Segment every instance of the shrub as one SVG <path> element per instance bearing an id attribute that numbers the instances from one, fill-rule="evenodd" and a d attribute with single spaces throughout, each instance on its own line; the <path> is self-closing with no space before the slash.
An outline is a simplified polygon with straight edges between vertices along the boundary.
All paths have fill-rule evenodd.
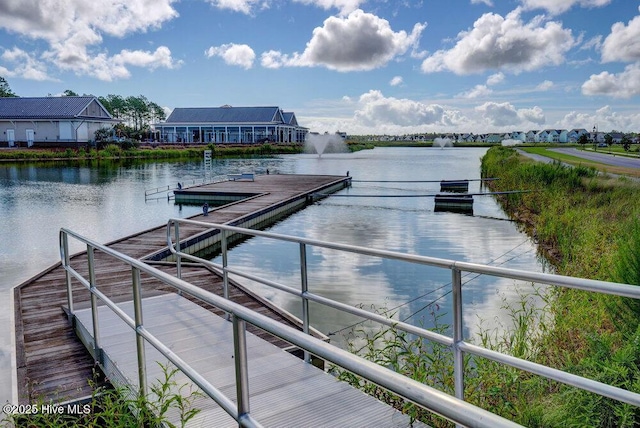
<path id="1" fill-rule="evenodd" d="M 31 415 L 11 415 L 10 420 L 16 427 L 25 426 L 32 428 L 55 428 L 72 427 L 76 428 L 91 427 L 136 427 L 176 426 L 168 420 L 169 413 L 176 414 L 180 421 L 178 426 L 183 427 L 201 411 L 193 407 L 194 401 L 204 395 L 199 392 L 186 389 L 187 385 L 178 386 L 174 379 L 178 369 L 160 364 L 162 371 L 163 377 L 151 385 L 149 395 L 144 397 L 134 393 L 126 386 L 97 386 L 97 373 L 89 383 L 93 391 L 90 401 L 80 405 L 80 411 L 72 414 L 51 412 L 41 412 Z M 40 399 L 34 407 L 42 410 L 44 405 L 55 406 L 54 402 Z"/>

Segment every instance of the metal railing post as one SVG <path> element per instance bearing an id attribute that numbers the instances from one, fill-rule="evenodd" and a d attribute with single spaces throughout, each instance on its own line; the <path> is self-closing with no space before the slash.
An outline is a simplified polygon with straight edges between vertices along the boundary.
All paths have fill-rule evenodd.
<path id="1" fill-rule="evenodd" d="M 179 224 L 178 222 L 174 222 L 174 226 L 175 236 L 176 244 L 175 242 L 177 252 L 176 257 L 177 277 L 181 279 L 182 270 L 181 267 L 181 248 L 180 239 L 179 228 Z"/>
<path id="2" fill-rule="evenodd" d="M 139 390 L 140 395 L 143 397 L 147 397 L 147 381 L 146 370 L 145 345 L 143 336 L 140 334 L 139 329 L 143 327 L 143 318 L 141 296 L 140 271 L 138 268 L 132 266 L 132 276 L 134 312 L 136 335 L 137 363 L 138 363 Z"/>
<path id="3" fill-rule="evenodd" d="M 98 304 L 98 299 L 95 293 L 96 289 L 95 262 L 95 250 L 91 245 L 87 245 L 87 253 L 89 277 L 89 288 L 91 300 L 91 308 L 93 329 L 94 349 L 94 360 L 102 363 L 102 357 L 99 334 L 99 319 L 97 302 Z"/>
<path id="4" fill-rule="evenodd" d="M 228 263 L 228 246 L 227 239 L 228 235 L 227 230 L 221 228 L 220 232 L 221 238 L 221 246 L 223 281 L 223 297 L 228 300 L 229 298 L 229 281 L 227 269 Z M 230 314 L 226 312 L 226 319 L 229 320 L 230 318 Z"/>
<path id="5" fill-rule="evenodd" d="M 68 236 L 66 232 L 62 231 L 60 232 L 61 244 L 60 242 L 63 261 L 65 268 L 65 273 L 67 292 L 67 301 L 69 313 L 69 318 L 73 318 L 74 308 L 73 296 L 72 287 L 72 277 L 71 273 L 67 268 L 70 263 L 69 251 L 68 240 Z"/>
<path id="6" fill-rule="evenodd" d="M 233 324 L 233 332 L 235 364 L 236 384 L 238 419 L 239 421 L 245 415 L 249 415 L 250 411 L 249 383 L 248 378 L 248 362 L 246 336 L 246 321 L 234 315 L 232 320 Z"/>
<path id="7" fill-rule="evenodd" d="M 309 302 L 306 295 L 308 291 L 308 273 L 307 268 L 306 245 L 307 244 L 301 243 L 299 244 L 300 252 L 301 286 L 302 308 L 302 329 L 305 334 L 309 334 L 310 329 L 309 312 Z M 308 351 L 304 350 L 304 361 L 310 364 L 311 360 L 310 355 Z"/>
<path id="8" fill-rule="evenodd" d="M 462 351 L 459 346 L 463 341 L 462 290 L 461 271 L 456 268 L 452 268 L 453 314 L 453 345 L 454 367 L 454 382 L 455 396 L 460 399 L 464 399 L 464 356 Z"/>

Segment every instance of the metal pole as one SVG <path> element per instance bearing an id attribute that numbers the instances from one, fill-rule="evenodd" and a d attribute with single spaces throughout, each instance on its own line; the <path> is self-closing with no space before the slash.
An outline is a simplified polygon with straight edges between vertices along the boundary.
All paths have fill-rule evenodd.
<path id="1" fill-rule="evenodd" d="M 176 242 L 176 247 L 177 252 L 176 255 L 177 277 L 181 279 L 181 275 L 182 271 L 181 266 L 181 249 L 179 229 L 179 224 L 178 222 L 174 222 L 174 226 Z"/>
<path id="2" fill-rule="evenodd" d="M 68 267 L 70 263 L 69 251 L 68 242 L 68 237 L 67 232 L 61 231 L 61 244 L 63 253 L 63 257 L 65 269 L 65 273 L 67 290 L 67 301 L 69 313 L 69 318 L 72 318 L 74 312 L 72 284 L 71 279 L 72 277 L 70 271 L 65 267 Z"/>
<path id="3" fill-rule="evenodd" d="M 140 271 L 138 268 L 132 266 L 132 278 L 134 306 L 134 313 L 136 329 L 136 341 L 139 384 L 139 392 L 142 398 L 147 396 L 147 384 L 145 350 L 145 345 L 143 336 L 139 334 L 139 330 L 143 325 L 143 320 L 141 296 Z"/>
<path id="4" fill-rule="evenodd" d="M 237 395 L 238 420 L 250 413 L 249 381 L 248 380 L 248 363 L 246 337 L 246 321 L 234 315 L 233 320 L 235 367 Z"/>
<path id="5" fill-rule="evenodd" d="M 227 269 L 228 263 L 228 247 L 227 238 L 228 234 L 225 229 L 220 229 L 221 239 L 221 244 L 223 280 L 223 296 L 227 301 L 229 298 L 229 282 Z M 228 320 L 230 319 L 230 315 L 227 311 L 226 315 L 226 319 Z"/>
<path id="6" fill-rule="evenodd" d="M 100 346 L 99 331 L 99 322 L 97 302 L 97 297 L 95 293 L 96 288 L 95 265 L 95 253 L 94 249 L 91 245 L 87 245 L 88 266 L 89 274 L 89 290 L 91 294 L 91 305 L 93 329 L 94 349 L 94 357 L 95 361 L 102 363 L 102 358 Z"/>
<path id="7" fill-rule="evenodd" d="M 306 245 L 307 244 L 301 243 L 299 244 L 300 252 L 301 284 L 302 310 L 302 326 L 304 334 L 309 334 L 310 329 L 309 326 L 309 302 L 306 295 L 308 291 L 308 275 L 307 268 Z M 310 355 L 308 351 L 304 350 L 304 361 L 310 364 L 311 360 Z"/>
<path id="8" fill-rule="evenodd" d="M 463 340 L 462 302 L 462 292 L 461 271 L 456 268 L 452 268 L 452 275 L 453 301 L 453 343 L 454 365 L 454 380 L 455 396 L 463 401 L 464 398 L 464 368 L 463 353 L 459 347 Z"/>

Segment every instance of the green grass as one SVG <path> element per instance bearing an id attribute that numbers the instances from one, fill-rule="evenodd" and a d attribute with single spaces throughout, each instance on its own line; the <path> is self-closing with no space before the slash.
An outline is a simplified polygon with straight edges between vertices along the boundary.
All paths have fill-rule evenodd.
<path id="1" fill-rule="evenodd" d="M 120 427 L 124 428 L 135 427 L 183 427 L 201 411 L 194 407 L 195 400 L 204 396 L 201 392 L 192 390 L 186 384 L 178 385 L 175 380 L 178 369 L 160 364 L 163 377 L 150 385 L 148 396 L 142 396 L 125 386 L 115 386 L 96 387 L 96 381 L 89 382 L 93 392 L 90 400 L 77 406 L 74 411 L 66 412 L 67 406 L 62 406 L 50 400 L 37 400 L 29 405 L 29 409 L 34 409 L 33 414 L 10 415 L 8 420 L 14 427 L 43 428 L 67 428 Z M 180 420 L 177 424 L 171 423 L 168 417 L 169 413 Z M 62 412 L 52 411 L 47 409 L 58 409 Z"/>
<path id="2" fill-rule="evenodd" d="M 300 153 L 304 150 L 302 144 L 281 144 L 273 145 L 269 144 L 253 145 L 233 145 L 223 146 L 210 144 L 206 146 L 171 146 L 145 147 L 125 149 L 116 144 L 110 144 L 98 150 L 81 148 L 75 149 L 68 148 L 63 150 L 43 149 L 22 149 L 0 150 L 0 161 L 75 160 L 123 159 L 202 159 L 204 150 L 213 150 L 213 157 L 230 157 L 263 156 L 278 154 L 291 154 Z"/>
<path id="3" fill-rule="evenodd" d="M 598 175 L 596 169 L 584 166 L 572 167 L 557 163 L 540 163 L 521 156 L 511 147 L 494 147 L 482 159 L 482 176 L 500 178 L 489 183 L 493 190 L 532 190 L 527 193 L 504 195 L 499 199 L 504 208 L 533 237 L 556 273 L 640 285 L 640 186 L 635 182 L 624 178 L 612 179 Z M 483 331 L 478 339 L 483 346 L 567 372 L 640 393 L 640 303 L 635 300 L 552 286 L 541 298 L 545 304 L 542 308 L 532 303 L 531 296 L 523 296 L 514 304 L 501 308 L 511 316 L 511 326 L 501 333 Z M 630 427 L 640 425 L 640 412 L 638 408 L 517 370 L 480 358 L 468 358 L 465 367 L 465 399 L 485 409 L 529 427 Z M 366 343 L 352 351 L 448 393 L 452 391 L 451 381 L 452 365 L 450 353 L 437 345 L 428 344 L 391 329 L 382 329 L 375 333 L 355 332 L 351 343 Z M 451 424 L 350 375 L 341 373 L 341 377 L 434 427 L 447 426 Z"/>
<path id="4" fill-rule="evenodd" d="M 621 273 L 631 273 L 640 268 L 640 229 L 636 220 L 640 214 L 640 189 L 637 183 L 624 178 L 614 179 L 598 176 L 590 168 L 537 163 L 521 157 L 512 149 L 501 148 L 489 150 L 482 163 L 482 175 L 500 177 L 490 185 L 496 190 L 524 187 L 535 191 L 527 194 L 511 195 L 501 199 L 506 210 L 519 220 L 547 253 L 558 273 L 580 277 L 637 284 L 640 273 L 625 277 Z M 640 348 L 638 344 L 638 316 L 636 301 L 574 290 L 558 288 L 550 307 L 551 316 L 555 321 L 542 340 L 544 351 L 535 358 L 538 362 L 640 392 Z M 604 399 L 563 386 L 537 401 L 546 401 L 556 422 L 565 419 L 577 426 L 626 426 L 640 422 L 637 410 L 611 400 Z"/>
<path id="5" fill-rule="evenodd" d="M 544 156 L 554 160 L 576 166 L 581 166 L 594 168 L 604 173 L 623 175 L 631 177 L 640 177 L 640 169 L 634 168 L 628 168 L 609 165 L 576 156 L 568 155 L 569 154 L 553 151 L 546 147 L 520 147 L 520 149 L 528 153 Z M 601 149 L 596 150 L 599 152 L 615 153 L 621 155 L 627 155 L 621 147 L 612 147 L 613 148 Z"/>

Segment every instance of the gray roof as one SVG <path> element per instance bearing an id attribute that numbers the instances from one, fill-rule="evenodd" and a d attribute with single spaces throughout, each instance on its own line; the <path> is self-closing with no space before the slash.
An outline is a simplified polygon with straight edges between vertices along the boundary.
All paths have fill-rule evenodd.
<path id="1" fill-rule="evenodd" d="M 175 108 L 166 120 L 165 124 L 176 123 L 270 123 L 286 123 L 279 107 L 238 107 L 222 106 L 224 107 L 206 108 Z"/>
<path id="2" fill-rule="evenodd" d="M 283 116 L 285 121 L 285 123 L 292 125 L 298 125 L 297 120 L 294 113 L 292 112 L 283 112 Z"/>
<path id="3" fill-rule="evenodd" d="M 89 104 L 95 100 L 102 108 L 108 116 L 108 114 L 104 108 L 94 96 L 65 96 L 61 97 L 0 97 L 0 119 L 70 119 L 94 116 L 81 115 Z M 112 116 L 103 117 L 97 116 L 102 120 L 109 120 Z"/>

